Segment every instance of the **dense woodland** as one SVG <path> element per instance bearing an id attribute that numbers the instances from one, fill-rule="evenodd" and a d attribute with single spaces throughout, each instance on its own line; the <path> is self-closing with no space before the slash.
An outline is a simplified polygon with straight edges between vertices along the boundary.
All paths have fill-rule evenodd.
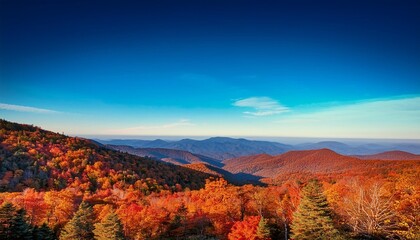
<path id="1" fill-rule="evenodd" d="M 273 179 L 266 179 L 267 186 L 244 185 L 238 186 L 216 176 L 180 166 L 176 166 L 107 149 L 88 140 L 64 136 L 27 125 L 23 125 L 0 120 L 0 239 L 239 239 L 420 239 L 420 171 L 419 164 L 414 161 L 385 168 L 377 167 L 365 170 L 364 174 L 359 174 L 353 170 L 325 174 L 303 171 L 286 173 Z"/>

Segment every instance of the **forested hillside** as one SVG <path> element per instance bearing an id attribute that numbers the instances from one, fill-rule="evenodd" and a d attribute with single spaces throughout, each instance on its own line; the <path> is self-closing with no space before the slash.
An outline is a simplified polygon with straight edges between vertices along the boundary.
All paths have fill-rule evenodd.
<path id="1" fill-rule="evenodd" d="M 267 178 L 273 178 L 280 177 L 291 174 L 295 174 L 304 176 L 308 174 L 314 174 L 323 175 L 327 174 L 332 175 L 336 178 L 347 175 L 386 175 L 391 171 L 402 171 L 405 169 L 420 169 L 420 162 L 415 160 L 407 160 L 403 161 L 391 160 L 386 161 L 382 160 L 362 160 L 358 158 L 338 154 L 328 149 L 321 149 L 317 150 L 290 151 L 286 153 L 275 156 L 266 155 L 266 154 L 229 159 L 224 161 L 224 169 L 233 173 L 246 173 Z"/>
<path id="2" fill-rule="evenodd" d="M 204 180 L 210 175 L 180 167 L 159 162 L 153 160 L 111 150 L 98 146 L 89 140 L 67 136 L 47 131 L 28 125 L 23 125 L 0 120 L 0 191 L 21 191 L 28 187 L 38 190 L 58 190 L 70 187 L 79 188 L 83 191 L 95 191 L 99 189 L 109 189 L 115 187 L 123 189 L 130 187 L 147 193 L 164 189 L 171 189 L 188 187 L 194 189 L 204 186 Z"/>

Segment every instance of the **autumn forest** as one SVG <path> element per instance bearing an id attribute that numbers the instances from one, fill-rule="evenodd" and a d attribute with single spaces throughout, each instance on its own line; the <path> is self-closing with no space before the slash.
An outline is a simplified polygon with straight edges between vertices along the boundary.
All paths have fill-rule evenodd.
<path id="1" fill-rule="evenodd" d="M 0 120 L 0 190 L 0 235 L 2 239 L 231 239 L 420 239 L 420 202 L 419 184 L 420 162 L 413 160 L 396 161 L 384 160 L 385 166 L 375 162 L 371 165 L 363 165 L 369 171 L 362 172 L 357 168 L 334 173 L 326 170 L 289 172 L 274 178 L 264 178 L 257 184 L 233 184 L 217 175 L 109 149 L 93 141 L 50 132 L 30 125 L 24 125 Z"/>

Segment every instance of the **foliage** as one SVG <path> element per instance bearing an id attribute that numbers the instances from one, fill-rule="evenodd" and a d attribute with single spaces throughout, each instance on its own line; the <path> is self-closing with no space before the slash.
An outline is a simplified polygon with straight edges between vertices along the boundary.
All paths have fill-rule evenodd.
<path id="1" fill-rule="evenodd" d="M 346 209 L 349 222 L 355 233 L 366 236 L 378 237 L 382 236 L 386 237 L 392 235 L 394 229 L 396 228 L 395 213 L 392 209 L 392 198 L 386 195 L 384 187 L 377 184 L 375 184 L 367 190 L 356 185 L 353 188 L 356 192 L 346 199 Z"/>
<path id="2" fill-rule="evenodd" d="M 270 239 L 271 231 L 268 222 L 268 220 L 263 217 L 262 216 L 258 224 L 257 231 L 256 235 L 257 233 L 258 238 L 268 240 L 266 239 Z"/>
<path id="3" fill-rule="evenodd" d="M 28 222 L 26 213 L 24 209 L 17 209 L 10 203 L 4 203 L 0 209 L 0 237 L 3 239 L 17 240 L 24 239 L 32 239 L 32 227 Z"/>
<path id="4" fill-rule="evenodd" d="M 0 225 L 0 239 L 30 239 L 56 239 L 60 234 L 63 239 L 103 238 L 128 239 L 267 239 L 288 239 L 291 225 L 294 239 L 339 239 L 337 228 L 354 237 L 364 236 L 401 239 L 419 239 L 420 184 L 419 171 L 420 162 L 409 161 L 392 165 L 397 167 L 390 169 L 390 161 L 372 161 L 369 168 L 354 172 L 319 174 L 304 172 L 294 172 L 272 181 L 265 187 L 249 185 L 235 186 L 223 179 L 205 178 L 210 175 L 109 150 L 83 139 L 68 137 L 27 125 L 22 125 L 0 120 Z M 370 213 L 377 213 L 381 218 L 375 219 Z M 318 178 L 319 182 L 308 181 L 312 177 Z M 334 161 L 334 155 L 329 155 L 329 160 Z"/>
<path id="5" fill-rule="evenodd" d="M 34 240 L 55 240 L 56 238 L 55 233 L 50 229 L 46 223 L 43 223 L 40 227 L 36 226 L 34 228 L 33 232 Z"/>
<path id="6" fill-rule="evenodd" d="M 292 234 L 292 238 L 297 240 L 304 239 L 310 240 L 323 239 L 340 239 L 340 234 L 335 228 L 331 216 L 332 215 L 328 206 L 328 203 L 326 198 L 322 192 L 322 187 L 317 180 L 312 180 L 303 189 L 302 193 L 303 195 L 298 208 L 294 215 L 291 227 Z"/>
<path id="7" fill-rule="evenodd" d="M 94 219 L 93 210 L 91 206 L 85 202 L 82 202 L 80 205 L 78 210 L 73 217 L 64 227 L 60 235 L 60 240 L 70 240 L 75 239 L 84 240 L 89 240 L 94 238 L 93 229 L 94 231 Z"/>
<path id="8" fill-rule="evenodd" d="M 251 216 L 253 217 L 248 217 L 246 218 L 242 221 L 237 221 L 232 227 L 231 231 L 228 236 L 228 240 L 243 240 L 247 239 L 252 240 L 260 240 L 261 238 L 257 235 L 258 227 L 261 217 L 257 216 Z"/>
<path id="9" fill-rule="evenodd" d="M 141 191 L 144 195 L 163 190 L 181 190 L 185 187 L 192 189 L 197 189 L 204 186 L 205 179 L 210 177 L 211 175 L 181 167 L 168 164 L 104 148 L 91 141 L 75 137 L 68 137 L 64 135 L 43 130 L 32 126 L 13 123 L 0 119 L 0 191 L 22 191 L 27 187 L 39 190 L 58 190 L 70 187 L 78 188 L 84 191 L 93 191 L 115 187 L 122 188 L 131 188 Z M 182 186 L 177 188 L 176 185 Z"/>
<path id="10" fill-rule="evenodd" d="M 120 220 L 113 210 L 104 217 L 100 223 L 95 224 L 94 235 L 95 235 L 95 239 L 100 240 L 122 240 L 124 239 L 123 228 L 122 224 Z"/>

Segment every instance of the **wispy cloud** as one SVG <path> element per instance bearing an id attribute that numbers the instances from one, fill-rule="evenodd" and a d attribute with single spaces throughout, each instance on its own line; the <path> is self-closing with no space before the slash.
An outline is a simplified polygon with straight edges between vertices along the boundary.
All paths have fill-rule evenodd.
<path id="1" fill-rule="evenodd" d="M 279 132 L 286 133 L 296 136 L 316 136 L 345 137 L 364 137 L 371 138 L 375 137 L 384 138 L 420 138 L 420 128 L 418 123 L 420 122 L 420 97 L 411 97 L 388 99 L 368 99 L 363 101 L 319 108 L 313 111 L 306 111 L 301 112 L 297 108 L 293 113 L 278 120 L 276 128 Z"/>
<path id="2" fill-rule="evenodd" d="M 288 107 L 284 106 L 277 101 L 271 98 L 267 97 L 249 97 L 251 98 L 247 98 L 235 101 L 232 106 L 251 108 L 255 110 L 253 111 L 245 111 L 244 114 L 255 116 L 266 116 L 283 113 L 289 111 Z"/>
<path id="3" fill-rule="evenodd" d="M 27 106 L 17 105 L 10 104 L 0 103 L 0 109 L 5 110 L 16 111 L 20 112 L 39 113 L 49 114 L 54 113 L 58 113 L 60 112 L 48 109 L 39 108 Z"/>

